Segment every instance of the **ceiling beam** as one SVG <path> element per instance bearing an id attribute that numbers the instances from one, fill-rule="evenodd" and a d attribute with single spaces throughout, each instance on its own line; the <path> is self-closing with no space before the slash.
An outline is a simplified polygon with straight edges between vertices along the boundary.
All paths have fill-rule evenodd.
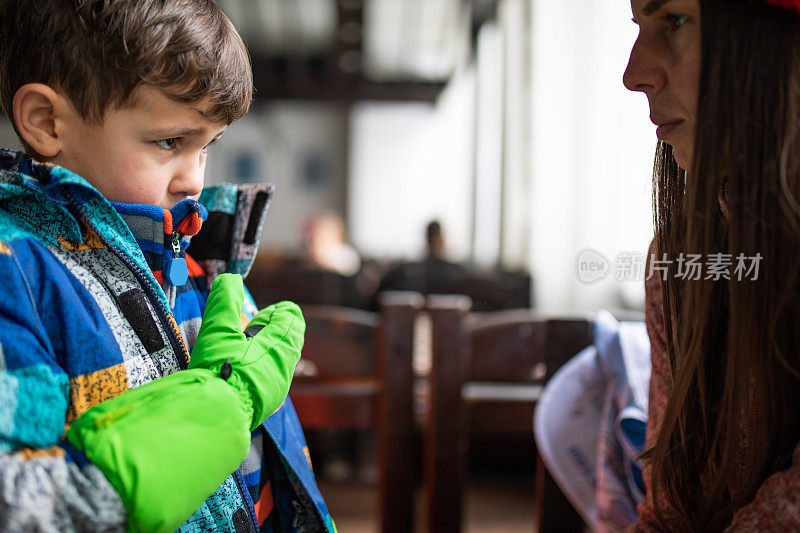
<path id="1" fill-rule="evenodd" d="M 365 79 L 363 71 L 363 27 L 364 21 L 363 0 L 336 0 L 337 22 L 337 34 L 336 43 L 329 53 L 310 57 L 266 56 L 254 54 L 252 60 L 257 104 L 277 100 L 307 100 L 349 102 L 366 100 L 435 102 L 445 85 L 444 81 L 437 82 L 415 81 L 389 82 L 378 82 Z M 361 38 L 354 38 L 354 28 L 362 28 Z"/>
<path id="2" fill-rule="evenodd" d="M 332 64 L 328 57 L 320 57 L 304 59 L 268 58 L 253 56 L 254 85 L 256 89 L 255 100 L 257 105 L 276 100 L 292 100 L 348 102 L 367 101 L 402 101 L 435 102 L 447 83 L 445 82 L 406 81 L 400 82 L 379 82 L 366 80 L 360 75 L 345 78 L 345 83 L 337 69 L 338 65 Z"/>

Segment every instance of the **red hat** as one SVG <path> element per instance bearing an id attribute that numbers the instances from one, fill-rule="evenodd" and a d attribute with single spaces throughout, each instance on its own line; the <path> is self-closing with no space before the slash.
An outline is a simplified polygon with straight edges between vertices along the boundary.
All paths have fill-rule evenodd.
<path id="1" fill-rule="evenodd" d="M 800 13 L 800 0 L 762 0 L 766 3 L 778 7 L 791 10 Z"/>

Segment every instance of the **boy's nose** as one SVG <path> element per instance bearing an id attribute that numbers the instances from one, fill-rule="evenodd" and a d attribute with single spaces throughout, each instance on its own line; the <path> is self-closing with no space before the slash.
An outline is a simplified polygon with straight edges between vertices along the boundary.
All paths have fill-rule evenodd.
<path id="1" fill-rule="evenodd" d="M 177 196 L 191 197 L 195 197 L 200 194 L 204 184 L 204 174 L 205 166 L 204 161 L 196 161 L 188 161 L 179 167 L 172 179 L 170 185 L 170 193 Z"/>
<path id="2" fill-rule="evenodd" d="M 652 93 L 656 92 L 662 88 L 666 83 L 664 71 L 660 67 L 656 59 L 656 55 L 649 45 L 639 37 L 635 43 L 631 52 L 628 64 L 623 76 L 623 83 L 628 90 L 643 92 L 648 96 Z"/>

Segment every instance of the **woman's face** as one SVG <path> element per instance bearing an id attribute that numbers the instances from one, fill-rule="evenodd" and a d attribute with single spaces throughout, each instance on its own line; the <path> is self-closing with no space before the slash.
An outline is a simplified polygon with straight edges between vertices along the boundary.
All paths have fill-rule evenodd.
<path id="1" fill-rule="evenodd" d="M 671 145 L 677 162 L 682 169 L 690 170 L 693 158 L 698 100 L 701 58 L 700 0 L 631 0 L 634 21 L 639 25 L 639 35 L 633 47 L 623 79 L 624 84 L 630 91 L 641 91 L 646 95 L 649 103 L 651 121 L 658 126 L 656 132 L 658 139 Z"/>

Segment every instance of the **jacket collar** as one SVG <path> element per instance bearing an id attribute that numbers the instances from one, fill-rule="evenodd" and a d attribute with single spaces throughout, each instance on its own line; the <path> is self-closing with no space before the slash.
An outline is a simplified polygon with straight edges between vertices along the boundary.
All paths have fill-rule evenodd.
<path id="1" fill-rule="evenodd" d="M 0 148 L 0 201 L 6 200 L 3 209 L 14 210 L 14 216 L 27 218 L 32 226 L 41 219 L 48 220 L 47 230 L 39 236 L 56 244 L 58 238 L 82 243 L 83 237 L 80 225 L 68 207 L 72 201 L 91 206 L 91 214 L 103 218 L 104 226 L 112 230 L 111 240 L 136 259 L 146 263 L 150 270 L 157 271 L 163 268 L 164 258 L 170 256 L 173 234 L 178 233 L 182 252 L 186 250 L 191 236 L 198 233 L 210 211 L 215 223 L 199 236 L 196 256 L 211 277 L 223 272 L 232 272 L 246 275 L 253 263 L 259 242 L 263 220 L 274 190 L 271 184 L 246 185 L 240 186 L 225 184 L 204 188 L 199 202 L 185 199 L 170 210 L 151 206 L 108 202 L 86 179 L 68 170 L 52 164 L 38 162 L 20 151 Z M 134 238 L 140 247 L 130 246 Z"/>
<path id="2" fill-rule="evenodd" d="M 80 226 L 68 208 L 70 202 L 64 192 L 69 190 L 82 197 L 100 196 L 98 192 L 83 178 L 67 170 L 48 163 L 42 163 L 32 159 L 20 151 L 0 148 L 0 199 L 3 203 L 3 209 L 19 219 L 23 220 L 33 229 L 46 227 L 47 231 L 37 233 L 45 242 L 56 243 L 59 237 L 74 242 L 82 242 L 83 238 Z"/>
<path id="3" fill-rule="evenodd" d="M 111 202 L 111 205 L 115 208 L 127 225 L 143 252 L 150 270 L 154 272 L 165 271 L 169 263 L 177 256 L 183 256 L 189 243 L 190 238 L 198 233 L 209 212 L 197 201 L 188 199 L 180 202 L 170 210 L 154 206 Z M 174 245 L 179 247 L 177 254 Z"/>

